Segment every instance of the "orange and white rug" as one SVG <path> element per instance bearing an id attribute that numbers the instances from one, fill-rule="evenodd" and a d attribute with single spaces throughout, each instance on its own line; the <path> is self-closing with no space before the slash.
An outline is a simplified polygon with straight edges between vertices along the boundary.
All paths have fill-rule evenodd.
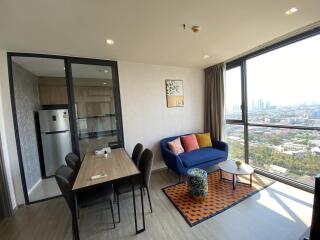
<path id="1" fill-rule="evenodd" d="M 257 174 L 253 174 L 252 179 L 252 188 L 250 185 L 239 183 L 239 181 L 245 183 L 249 183 L 249 176 L 244 176 L 238 177 L 238 182 L 235 189 L 233 191 L 232 181 L 220 179 L 220 175 L 219 170 L 208 174 L 208 194 L 204 202 L 197 202 L 190 197 L 188 193 L 188 186 L 187 182 L 180 183 L 163 188 L 163 191 L 191 227 L 196 225 L 226 210 L 265 188 L 269 186 L 275 181 Z M 223 173 L 223 178 L 231 179 L 231 174 Z"/>

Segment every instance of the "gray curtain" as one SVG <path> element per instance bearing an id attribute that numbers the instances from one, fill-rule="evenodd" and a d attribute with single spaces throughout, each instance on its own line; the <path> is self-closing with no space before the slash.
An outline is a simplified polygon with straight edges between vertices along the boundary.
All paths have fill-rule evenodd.
<path id="1" fill-rule="evenodd" d="M 225 63 L 221 63 L 216 65 L 209 67 L 205 69 L 205 131 L 210 132 L 212 137 L 218 140 L 222 140 L 223 136 L 224 126 L 224 90 L 225 68 Z"/>

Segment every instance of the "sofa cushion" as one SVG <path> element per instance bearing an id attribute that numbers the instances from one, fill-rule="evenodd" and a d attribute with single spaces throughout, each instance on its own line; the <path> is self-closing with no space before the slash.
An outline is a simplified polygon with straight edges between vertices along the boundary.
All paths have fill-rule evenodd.
<path id="1" fill-rule="evenodd" d="M 212 143 L 210 133 L 204 133 L 200 134 L 196 134 L 196 137 L 200 148 L 207 147 L 212 147 Z"/>
<path id="2" fill-rule="evenodd" d="M 185 152 L 189 152 L 194 150 L 199 149 L 199 146 L 195 135 L 193 134 L 185 136 L 181 136 L 181 139 L 184 146 Z"/>
<path id="3" fill-rule="evenodd" d="M 184 152 L 184 150 L 181 144 L 180 137 L 176 138 L 175 140 L 168 142 L 168 146 L 171 151 L 176 155 L 178 155 Z"/>
<path id="4" fill-rule="evenodd" d="M 213 161 L 216 159 L 223 158 L 226 154 L 224 151 L 210 147 L 204 147 L 206 148 L 201 148 L 190 152 L 186 152 L 179 155 L 180 158 L 184 165 L 188 168 L 201 164 L 206 162 Z"/>

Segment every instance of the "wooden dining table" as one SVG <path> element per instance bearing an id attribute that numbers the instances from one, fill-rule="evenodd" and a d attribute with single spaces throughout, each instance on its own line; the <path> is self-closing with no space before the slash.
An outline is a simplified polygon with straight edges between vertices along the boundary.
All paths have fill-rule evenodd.
<path id="1" fill-rule="evenodd" d="M 85 156 L 82 162 L 81 167 L 74 183 L 72 191 L 74 192 L 75 209 L 72 214 L 73 224 L 73 230 L 75 239 L 79 239 L 79 229 L 76 211 L 77 205 L 77 193 L 85 191 L 89 189 L 95 188 L 105 184 L 113 184 L 124 181 L 129 182 L 132 187 L 132 194 L 134 213 L 135 226 L 136 234 L 143 232 L 145 229 L 145 222 L 142 184 L 142 177 L 140 172 L 124 148 L 113 149 L 106 155 L 97 155 L 93 152 L 88 152 Z M 139 185 L 140 187 L 142 223 L 142 228 L 138 230 L 137 215 L 135 192 L 135 185 Z"/>

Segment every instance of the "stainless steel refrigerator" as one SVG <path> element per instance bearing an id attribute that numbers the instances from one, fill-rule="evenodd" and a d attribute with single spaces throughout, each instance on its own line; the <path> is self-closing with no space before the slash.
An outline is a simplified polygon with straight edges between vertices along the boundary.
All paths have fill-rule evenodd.
<path id="1" fill-rule="evenodd" d="M 69 122 L 68 109 L 56 109 L 54 110 L 39 110 L 39 118 L 41 137 L 42 146 L 44 163 L 45 173 L 46 177 L 53 176 L 55 172 L 58 167 L 65 163 L 65 157 L 68 153 L 72 151 L 72 147 L 70 129 Z"/>

